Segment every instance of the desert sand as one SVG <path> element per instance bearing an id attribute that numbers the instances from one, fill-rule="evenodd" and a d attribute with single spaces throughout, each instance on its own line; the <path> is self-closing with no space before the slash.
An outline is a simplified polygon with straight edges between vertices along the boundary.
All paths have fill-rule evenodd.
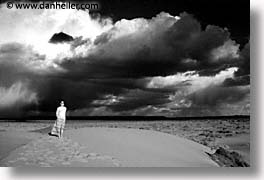
<path id="1" fill-rule="evenodd" d="M 115 128 L 80 128 L 82 129 L 71 130 L 67 131 L 63 140 L 56 137 L 44 135 L 40 136 L 35 133 L 17 132 L 16 136 L 22 135 L 28 143 L 15 149 L 9 145 L 6 150 L 13 151 L 6 157 L 0 160 L 1 166 L 37 166 L 52 167 L 56 166 L 85 167 L 168 167 L 208 167 L 217 165 L 206 153 L 211 153 L 210 148 L 186 139 L 163 133 L 146 130 Z M 12 144 L 18 146 L 24 141 L 18 143 L 12 139 L 15 133 L 6 133 L 5 136 L 6 141 L 1 143 L 8 144 Z"/>
<path id="2" fill-rule="evenodd" d="M 58 140 L 57 137 L 48 136 L 54 121 L 44 120 L 38 120 L 21 122 L 11 121 L 0 121 L 0 166 L 43 166 L 52 167 L 57 166 L 61 167 L 65 166 L 78 167 L 99 167 L 145 166 L 214 166 L 215 162 L 220 166 L 239 166 L 245 163 L 236 163 L 238 160 L 233 158 L 234 154 L 229 154 L 233 151 L 238 152 L 242 157 L 235 156 L 242 160 L 244 159 L 249 164 L 250 145 L 249 130 L 250 119 L 220 119 L 218 120 L 198 120 L 176 121 L 80 121 L 71 120 L 66 122 L 65 137 L 63 140 Z M 186 156 L 186 153 L 193 161 L 187 161 L 182 154 Z M 221 150 L 217 153 L 218 147 L 223 147 L 230 152 Z M 210 155 L 210 148 L 215 150 L 214 156 Z M 229 156 L 229 160 L 224 158 Z"/>
<path id="3" fill-rule="evenodd" d="M 13 150 L 23 145 L 27 144 L 30 140 L 31 139 L 26 137 L 25 138 L 24 133 L 20 132 L 14 132 L 10 133 L 0 133 L 0 159 L 4 158 L 6 156 Z"/>
<path id="4" fill-rule="evenodd" d="M 85 151 L 90 152 L 97 152 L 100 154 L 106 154 L 119 160 L 121 166 L 128 167 L 198 167 L 217 166 L 217 164 L 211 160 L 206 153 L 212 153 L 210 149 L 207 147 L 189 140 L 168 134 L 147 130 L 128 129 L 116 128 L 83 128 L 81 129 L 68 131 L 67 136 L 73 140 L 82 144 L 86 147 Z"/>

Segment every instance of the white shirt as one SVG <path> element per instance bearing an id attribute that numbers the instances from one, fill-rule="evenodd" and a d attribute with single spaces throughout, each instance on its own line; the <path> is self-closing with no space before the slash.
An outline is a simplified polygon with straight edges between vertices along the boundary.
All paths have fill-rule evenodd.
<path id="1" fill-rule="evenodd" d="M 65 106 L 61 106 L 57 108 L 56 115 L 58 119 L 62 119 L 66 120 L 66 112 L 67 108 Z"/>

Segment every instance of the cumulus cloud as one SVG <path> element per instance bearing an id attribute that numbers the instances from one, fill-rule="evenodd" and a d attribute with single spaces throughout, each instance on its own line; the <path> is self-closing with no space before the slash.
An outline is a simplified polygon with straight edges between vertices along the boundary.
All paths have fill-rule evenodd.
<path id="1" fill-rule="evenodd" d="M 250 45 L 249 43 L 245 45 L 245 46 L 240 53 L 240 57 L 238 62 L 237 63 L 238 70 L 235 73 L 235 77 L 226 79 L 224 83 L 225 86 L 238 86 L 249 85 L 250 83 Z"/>
<path id="2" fill-rule="evenodd" d="M 249 97 L 250 87 L 246 86 L 228 87 L 224 85 L 227 79 L 231 79 L 235 77 L 235 74 L 238 68 L 230 68 L 220 72 L 214 76 L 201 76 L 194 72 L 179 73 L 175 75 L 171 76 L 161 77 L 155 77 L 150 80 L 148 84 L 148 88 L 153 88 L 158 90 L 162 90 L 166 89 L 171 91 L 169 97 L 170 101 L 159 108 L 156 108 L 155 113 L 162 109 L 165 114 L 172 114 L 180 116 L 196 116 L 217 115 L 221 115 L 224 111 L 224 114 L 233 115 L 237 112 L 244 114 L 248 114 L 249 111 L 241 110 L 241 106 L 246 106 L 242 102 L 249 101 Z"/>
<path id="3" fill-rule="evenodd" d="M 0 32 L 1 36 L 0 43 L 18 42 L 27 45 L 31 45 L 35 50 L 41 54 L 45 54 L 50 61 L 55 58 L 68 56 L 71 54 L 67 53 L 70 48 L 70 44 L 52 44 L 48 42 L 54 33 L 61 32 L 61 31 L 74 37 L 79 37 L 81 36 L 85 38 L 95 39 L 98 35 L 112 27 L 112 21 L 108 18 L 100 19 L 100 20 L 91 18 L 88 11 L 64 9 L 65 10 L 47 9 L 37 9 L 33 10 L 25 9 L 7 9 L 5 5 L 2 3 L 0 13 L 1 21 L 0 19 L 1 27 Z"/>
<path id="4" fill-rule="evenodd" d="M 230 59 L 234 59 L 239 58 L 239 44 L 236 44 L 236 42 L 231 40 L 226 41 L 222 46 L 221 46 L 212 50 L 211 55 L 212 53 L 212 60 L 217 61 L 222 60 L 220 59 L 225 59 L 229 58 Z"/>
<path id="5" fill-rule="evenodd" d="M 249 77 L 249 44 L 240 50 L 240 46 L 230 38 L 230 34 L 227 29 L 216 26 L 209 25 L 203 29 L 199 21 L 191 15 L 184 13 L 177 16 L 162 12 L 149 19 L 144 18 L 124 19 L 114 22 L 109 18 L 101 17 L 91 18 L 88 11 L 66 10 L 9 10 L 1 5 L 0 22 L 1 27 L 0 32 L 0 78 L 2 97 L 12 89 L 18 89 L 17 99 L 25 97 L 31 101 L 13 101 L 28 104 L 38 103 L 39 111 L 47 112 L 55 109 L 61 99 L 65 100 L 66 105 L 74 115 L 95 115 L 100 114 L 111 115 L 119 115 L 123 114 L 130 115 L 142 114 L 147 115 L 177 115 L 187 110 L 197 112 L 196 106 L 204 107 L 207 112 L 212 111 L 207 105 L 215 103 L 214 107 L 226 103 L 241 103 L 249 91 L 237 86 L 248 85 L 244 77 Z M 57 32 L 63 32 L 63 36 L 53 41 Z M 207 93 L 210 100 L 195 98 L 205 96 Z M 17 82 L 27 82 L 27 85 L 16 85 Z"/>
<path id="6" fill-rule="evenodd" d="M 227 78 L 231 78 L 234 76 L 234 72 L 236 72 L 237 68 L 233 67 L 235 68 L 230 68 L 222 71 L 217 74 L 214 76 L 201 76 L 197 73 L 194 71 L 188 71 L 184 73 L 176 73 L 178 74 L 162 77 L 160 76 L 151 78 L 147 85 L 148 88 L 152 88 L 165 89 L 163 88 L 175 89 L 190 88 L 188 89 L 192 92 L 209 86 L 222 84 Z"/>
<path id="7" fill-rule="evenodd" d="M 166 13 L 161 13 L 151 19 L 145 19 L 141 18 L 130 20 L 121 20 L 115 23 L 111 29 L 98 36 L 89 50 L 89 53 L 84 56 L 76 58 L 70 58 L 66 61 L 64 61 L 59 65 L 77 75 L 85 72 L 97 77 L 102 77 L 106 78 L 113 77 L 141 78 L 151 76 L 163 76 L 175 74 L 181 72 L 191 71 L 195 70 L 204 75 L 214 75 L 223 70 L 229 67 L 235 66 L 238 60 L 238 45 L 229 38 L 229 32 L 225 29 L 215 26 L 209 26 L 203 31 L 199 22 L 190 15 L 184 14 L 179 17 L 174 17 Z"/>
<path id="8" fill-rule="evenodd" d="M 28 45 L 24 45 L 20 43 L 12 42 L 14 43 L 10 43 L 0 44 L 0 63 L 2 66 L 12 66 L 18 71 L 29 71 L 48 72 L 53 70 L 53 68 L 57 68 L 57 70 L 61 69 L 54 63 L 49 61 L 46 61 L 46 57 L 45 54 L 40 54 L 34 50 L 32 46 Z"/>

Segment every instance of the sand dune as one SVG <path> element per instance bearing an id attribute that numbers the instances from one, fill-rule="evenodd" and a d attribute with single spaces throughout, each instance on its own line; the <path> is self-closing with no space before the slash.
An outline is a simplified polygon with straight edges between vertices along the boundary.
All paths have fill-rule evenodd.
<path id="1" fill-rule="evenodd" d="M 45 166 L 52 167 L 56 166 L 79 167 L 109 167 L 130 166 L 134 167 L 149 166 L 157 166 L 162 167 L 169 166 L 174 167 L 178 166 L 182 167 L 187 166 L 215 166 L 216 162 L 220 166 L 240 166 L 232 160 L 235 160 L 231 152 L 233 150 L 240 153 L 249 165 L 249 142 L 248 123 L 244 122 L 233 122 L 225 121 L 225 123 L 213 121 L 188 121 L 144 122 L 146 121 L 138 122 L 76 122 L 68 121 L 65 133 L 65 137 L 63 141 L 59 140 L 55 137 L 47 136 L 51 128 L 48 122 L 32 123 L 2 122 L 0 128 L 0 166 Z M 213 141 L 216 146 L 226 147 L 230 152 L 223 152 L 231 155 L 231 161 L 227 163 L 227 159 L 222 159 L 222 153 L 213 155 L 209 158 L 206 152 L 210 152 L 210 148 L 203 146 L 203 143 L 211 146 Z M 212 132 L 217 132 L 216 139 L 211 138 Z M 226 134 L 225 125 L 232 134 Z M 216 129 L 207 129 L 212 127 Z"/>
<path id="2" fill-rule="evenodd" d="M 84 151 L 91 153 L 97 153 L 107 155 L 115 158 L 120 162 L 121 166 L 128 167 L 199 167 L 218 166 L 215 162 L 210 159 L 206 152 L 211 153 L 209 148 L 207 147 L 189 140 L 175 136 L 163 133 L 147 130 L 128 129 L 116 128 L 81 128 L 79 129 L 66 131 L 66 136 L 84 146 Z"/>

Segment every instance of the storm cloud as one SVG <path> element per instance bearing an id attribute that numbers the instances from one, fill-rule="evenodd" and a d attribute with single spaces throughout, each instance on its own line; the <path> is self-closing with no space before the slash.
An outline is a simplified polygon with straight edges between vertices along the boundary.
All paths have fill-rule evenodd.
<path id="1" fill-rule="evenodd" d="M 0 22 L 5 28 L 0 30 L 1 37 L 0 44 L 0 112 L 7 112 L 7 108 L 17 107 L 20 111 L 46 113 L 54 111 L 59 101 L 63 99 L 71 114 L 76 115 L 156 115 L 174 116 L 183 115 L 187 110 L 191 114 L 200 114 L 196 107 L 204 108 L 204 115 L 216 113 L 216 108 L 225 104 L 232 106 L 246 101 L 249 96 L 249 79 L 250 75 L 249 66 L 250 59 L 249 54 L 250 49 L 248 44 L 243 47 L 230 38 L 230 33 L 228 29 L 213 25 L 208 25 L 204 28 L 194 16 L 187 13 L 183 13 L 177 16 L 162 12 L 151 18 L 122 19 L 114 23 L 111 18 L 101 17 L 91 18 L 88 12 L 71 10 L 42 10 L 33 16 L 30 10 L 23 10 L 23 16 L 15 16 L 22 12 L 8 11 L 2 5 L 0 15 L 6 18 L 1 18 Z M 240 110 L 230 108 L 229 114 L 241 114 Z M 12 22 L 17 22 L 15 30 L 7 21 L 13 16 Z M 3 37 L 8 30 L 12 33 L 13 37 Z M 57 33 L 63 31 L 63 37 L 57 38 Z M 222 113 L 217 111 L 217 115 Z M 26 18 L 30 17 L 32 21 Z"/>
<path id="2" fill-rule="evenodd" d="M 97 37 L 94 42 L 95 48 L 91 50 L 87 56 L 75 59 L 73 58 L 60 64 L 63 68 L 68 69 L 77 75 L 83 74 L 84 71 L 94 76 L 107 78 L 112 77 L 116 77 L 139 78 L 153 76 L 162 76 L 171 75 L 180 72 L 184 72 L 194 70 L 209 75 L 213 75 L 235 64 L 237 57 L 229 56 L 229 53 L 238 53 L 239 49 L 235 48 L 231 45 L 226 45 L 230 40 L 228 31 L 219 27 L 209 25 L 203 31 L 199 22 L 190 15 L 185 13 L 178 17 L 174 17 L 166 13 L 161 13 L 149 20 L 141 18 L 130 20 L 123 20 L 116 22 L 110 30 Z M 212 57 L 212 53 L 218 50 L 222 45 L 226 48 L 217 52 L 217 60 Z"/>
<path id="3" fill-rule="evenodd" d="M 245 85 L 249 85 L 250 83 L 250 45 L 249 43 L 245 45 L 245 46 L 240 53 L 240 59 L 238 62 L 237 66 L 239 67 L 237 71 L 235 73 L 235 77 L 233 78 L 228 78 L 224 83 L 225 86 L 237 86 L 241 85 L 241 86 Z"/>
<path id="4" fill-rule="evenodd" d="M 58 33 L 55 33 L 51 38 L 49 41 L 51 43 L 63 43 L 73 41 L 73 37 L 69 35 L 62 32 Z"/>

